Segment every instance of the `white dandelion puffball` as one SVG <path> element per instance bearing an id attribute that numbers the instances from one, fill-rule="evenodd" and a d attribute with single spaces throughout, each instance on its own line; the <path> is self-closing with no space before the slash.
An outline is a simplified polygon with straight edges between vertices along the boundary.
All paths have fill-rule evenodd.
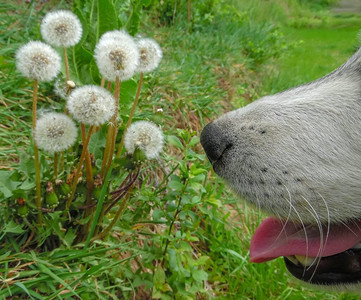
<path id="1" fill-rule="evenodd" d="M 24 77 L 35 80 L 42 81 L 50 81 L 57 76 L 60 70 L 61 64 L 61 59 L 58 53 L 50 46 L 46 44 L 39 41 L 31 41 L 26 44 L 17 50 L 15 58 L 16 58 L 16 65 L 17 69 L 21 72 Z"/>
<path id="2" fill-rule="evenodd" d="M 148 38 L 141 38 L 136 41 L 136 42 L 140 56 L 140 59 L 137 71 L 145 73 L 150 72 L 157 68 L 162 58 L 162 51 L 160 47 L 156 41 L 152 39 Z"/>
<path id="3" fill-rule="evenodd" d="M 124 30 L 113 30 L 111 31 L 105 32 L 101 37 L 99 41 L 99 42 L 102 41 L 102 42 L 106 39 L 114 39 L 118 40 L 127 39 L 133 40 L 132 36 L 129 34 Z"/>
<path id="4" fill-rule="evenodd" d="M 41 32 L 42 36 L 46 42 L 54 46 L 67 48 L 76 45 L 80 41 L 82 34 L 82 26 L 77 16 L 70 11 L 64 10 L 60 10 L 47 13 L 43 19 L 41 25 Z"/>
<path id="5" fill-rule="evenodd" d="M 129 153 L 133 154 L 137 147 L 144 152 L 145 156 L 149 159 L 156 158 L 162 150 L 164 141 L 164 137 L 162 131 L 158 126 L 151 122 L 147 121 L 138 121 L 130 125 L 128 129 L 125 134 L 124 143 L 125 148 Z"/>
<path id="6" fill-rule="evenodd" d="M 67 149 L 73 145 L 76 140 L 77 136 L 77 129 L 74 122 L 71 118 L 64 114 L 60 113 L 51 112 L 45 114 L 37 120 L 36 126 L 34 132 L 33 131 L 35 141 L 39 149 L 41 149 L 51 153 L 63 151 Z"/>
<path id="7" fill-rule="evenodd" d="M 100 74 L 106 79 L 110 81 L 115 81 L 116 77 L 123 81 L 130 79 L 134 74 L 137 68 L 139 61 L 139 54 L 138 49 L 132 37 L 123 31 L 112 31 L 103 35 L 96 46 L 94 55 Z"/>
<path id="8" fill-rule="evenodd" d="M 69 81 L 64 82 L 64 78 L 59 78 L 55 81 L 54 86 L 53 92 L 60 98 L 66 100 L 68 97 L 68 95 L 76 86 L 74 82 L 69 80 Z"/>
<path id="9" fill-rule="evenodd" d="M 68 98 L 67 103 L 67 108 L 74 118 L 76 120 L 84 124 L 89 125 L 93 125 L 98 126 L 110 120 L 115 110 L 115 100 L 111 93 L 105 89 L 99 86 L 91 85 L 85 85 L 87 86 L 79 87 L 72 91 Z"/>

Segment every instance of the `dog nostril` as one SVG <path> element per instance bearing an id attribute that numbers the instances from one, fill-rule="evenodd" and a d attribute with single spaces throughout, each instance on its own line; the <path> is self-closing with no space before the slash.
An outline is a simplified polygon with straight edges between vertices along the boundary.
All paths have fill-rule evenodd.
<path id="1" fill-rule="evenodd" d="M 216 161 L 221 158 L 225 151 L 233 147 L 233 144 L 228 136 L 226 136 L 225 132 L 213 123 L 209 123 L 209 124 L 205 126 L 202 132 L 200 137 L 200 141 L 209 159 L 212 163 Z"/>

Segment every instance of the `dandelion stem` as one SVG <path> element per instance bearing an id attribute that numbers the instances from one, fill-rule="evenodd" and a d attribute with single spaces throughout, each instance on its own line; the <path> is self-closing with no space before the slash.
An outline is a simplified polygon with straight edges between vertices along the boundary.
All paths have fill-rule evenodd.
<path id="1" fill-rule="evenodd" d="M 58 152 L 55 152 L 54 155 L 54 182 L 56 182 L 58 175 Z"/>
<path id="2" fill-rule="evenodd" d="M 82 164 L 83 164 L 86 153 L 88 149 L 88 146 L 92 132 L 93 128 L 93 126 L 90 126 L 89 129 L 88 134 L 83 145 L 83 149 L 80 158 L 78 166 L 76 170 L 75 176 L 74 176 L 73 180 L 71 193 L 66 203 L 66 208 L 65 212 L 66 214 L 69 209 L 73 200 L 78 182 L 78 180 L 80 176 Z"/>
<path id="3" fill-rule="evenodd" d="M 40 209 L 41 207 L 41 185 L 40 170 L 39 155 L 38 148 L 36 144 L 36 143 L 35 139 L 33 142 L 34 148 L 34 156 L 35 170 L 36 192 L 36 205 L 38 209 L 37 221 L 40 226 L 42 225 L 42 213 Z M 33 92 L 32 113 L 32 129 L 34 133 L 34 131 L 36 126 L 37 118 L 37 104 L 38 84 L 38 80 L 35 80 L 34 83 Z"/>
<path id="4" fill-rule="evenodd" d="M 107 170 L 108 170 L 112 162 L 113 156 L 115 149 L 116 138 L 118 130 L 118 117 L 120 90 L 120 82 L 119 77 L 116 77 L 115 87 L 114 89 L 115 107 L 115 111 L 113 116 L 111 120 L 112 124 L 114 124 L 112 132 L 111 141 L 111 146 L 108 158 L 107 166 Z"/>
<path id="5" fill-rule="evenodd" d="M 65 158 L 64 151 L 61 152 L 60 166 L 60 170 L 61 172 L 64 171 L 65 162 Z M 71 148 L 70 151 L 71 153 Z"/>
<path id="6" fill-rule="evenodd" d="M 104 179 L 110 166 L 112 161 L 115 148 L 116 137 L 117 135 L 118 123 L 117 118 L 118 120 L 119 101 L 120 91 L 120 82 L 119 77 L 116 77 L 114 92 L 115 106 L 115 110 L 113 115 L 109 122 L 108 130 L 107 135 L 106 142 L 106 146 L 104 152 L 101 170 L 100 172 L 100 176 Z"/>
<path id="7" fill-rule="evenodd" d="M 69 66 L 67 52 L 66 48 L 64 46 L 63 50 L 64 62 L 65 66 L 66 80 L 67 81 L 71 80 L 70 79 L 69 70 Z"/>
<path id="8" fill-rule="evenodd" d="M 108 160 L 110 148 L 111 140 L 111 134 L 109 133 L 112 129 L 111 128 L 112 124 L 109 123 L 108 126 L 108 130 L 107 134 L 105 147 L 103 155 L 103 159 L 101 168 L 100 173 L 101 178 L 105 179 L 104 178 L 105 176 L 104 174 Z"/>
<path id="9" fill-rule="evenodd" d="M 144 75 L 143 72 L 141 72 L 135 99 L 134 100 L 133 106 L 128 120 L 125 128 L 124 133 L 122 136 L 121 141 L 118 147 L 118 151 L 116 157 L 117 158 L 119 158 L 121 154 L 124 144 L 124 140 L 125 134 L 131 123 L 138 103 L 139 98 L 143 80 Z"/>
<path id="10" fill-rule="evenodd" d="M 86 150 L 85 156 L 86 176 L 86 184 L 87 188 L 86 197 L 86 206 L 91 206 L 92 198 L 92 193 L 94 184 L 92 170 L 90 154 L 88 148 Z M 85 144 L 86 140 L 86 132 L 85 125 L 81 123 L 81 133 L 83 144 Z M 88 213 L 86 210 L 86 215 L 88 215 Z"/>
<path id="11" fill-rule="evenodd" d="M 111 151 L 113 135 L 114 135 L 113 126 L 115 125 L 114 120 L 114 115 L 116 120 L 117 120 L 118 112 L 118 101 L 119 95 L 117 99 L 115 96 L 115 111 L 110 121 L 109 122 L 106 140 L 106 143 L 103 155 L 103 159 L 101 168 L 100 173 L 101 179 L 102 177 L 103 181 L 106 175 L 106 171 L 109 167 L 108 166 L 109 159 Z M 111 87 L 111 82 L 109 81 L 108 83 L 107 90 L 110 91 Z M 116 93 L 117 88 L 120 89 L 120 82 L 118 83 L 119 87 L 118 88 L 116 83 L 116 85 L 114 93 L 115 95 Z M 103 76 L 102 83 L 104 78 Z M 105 85 L 105 81 L 104 79 L 104 83 Z M 119 80 L 117 76 L 117 79 Z"/>
<path id="12" fill-rule="evenodd" d="M 105 86 L 105 77 L 102 77 L 101 84 L 100 86 L 103 87 Z"/>

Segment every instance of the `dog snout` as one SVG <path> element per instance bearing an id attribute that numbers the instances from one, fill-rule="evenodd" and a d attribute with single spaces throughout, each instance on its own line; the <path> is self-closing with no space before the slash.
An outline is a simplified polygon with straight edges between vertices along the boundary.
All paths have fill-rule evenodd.
<path id="1" fill-rule="evenodd" d="M 219 160 L 227 149 L 232 148 L 233 144 L 230 139 L 226 136 L 225 132 L 219 128 L 216 124 L 212 122 L 205 126 L 201 134 L 200 139 L 201 144 L 204 149 L 209 160 L 213 163 Z"/>

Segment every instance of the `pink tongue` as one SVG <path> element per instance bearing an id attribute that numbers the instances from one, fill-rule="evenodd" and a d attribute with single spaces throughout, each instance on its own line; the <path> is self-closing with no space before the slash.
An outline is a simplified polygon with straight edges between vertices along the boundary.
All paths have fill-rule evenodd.
<path id="1" fill-rule="evenodd" d="M 337 225 L 331 224 L 327 238 L 327 228 L 323 227 L 320 234 L 319 228 L 315 226 L 306 225 L 304 229 L 301 225 L 295 225 L 291 222 L 285 223 L 275 218 L 269 217 L 260 224 L 251 240 L 250 251 L 250 261 L 257 263 L 263 262 L 274 259 L 281 256 L 300 255 L 311 257 L 319 257 L 330 256 L 344 251 L 358 244 L 361 240 L 361 219 L 360 221 Z M 306 238 L 305 230 L 307 234 Z"/>

